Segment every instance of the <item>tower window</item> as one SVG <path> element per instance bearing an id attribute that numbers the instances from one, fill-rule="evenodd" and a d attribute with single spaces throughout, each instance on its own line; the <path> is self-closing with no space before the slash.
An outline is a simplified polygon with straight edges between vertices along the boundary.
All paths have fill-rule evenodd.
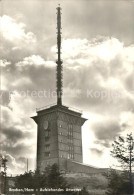
<path id="1" fill-rule="evenodd" d="M 50 139 L 50 137 L 45 137 L 45 141 L 49 141 Z"/>
<path id="2" fill-rule="evenodd" d="M 69 130 L 72 130 L 73 129 L 73 125 L 71 124 L 69 124 L 68 127 Z"/>
<path id="3" fill-rule="evenodd" d="M 45 131 L 45 137 L 50 137 L 50 131 Z"/>
<path id="4" fill-rule="evenodd" d="M 45 144 L 45 150 L 48 151 L 50 150 L 50 144 Z"/>
<path id="5" fill-rule="evenodd" d="M 68 159 L 74 159 L 74 148 L 73 144 L 69 144 L 68 147 Z"/>
<path id="6" fill-rule="evenodd" d="M 68 148 L 69 151 L 73 152 L 74 148 L 73 149 L 73 145 L 69 145 Z"/>
<path id="7" fill-rule="evenodd" d="M 72 139 L 73 137 L 73 126 L 74 125 L 70 124 L 68 126 L 68 139 Z"/>
<path id="8" fill-rule="evenodd" d="M 74 154 L 72 153 L 68 153 L 68 159 L 74 159 Z"/>
<path id="9" fill-rule="evenodd" d="M 50 152 L 45 152 L 45 157 L 50 157 Z"/>
<path id="10" fill-rule="evenodd" d="M 74 154 L 71 154 L 71 159 L 74 159 Z"/>

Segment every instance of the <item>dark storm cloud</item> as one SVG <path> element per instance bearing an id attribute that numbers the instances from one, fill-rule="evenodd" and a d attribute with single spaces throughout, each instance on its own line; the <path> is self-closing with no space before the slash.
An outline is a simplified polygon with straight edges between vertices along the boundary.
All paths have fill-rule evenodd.
<path id="1" fill-rule="evenodd" d="M 35 150 L 36 152 L 36 148 L 35 144 L 34 146 L 29 146 L 24 143 L 22 143 L 18 144 L 13 147 L 12 143 L 9 147 L 8 145 L 8 141 L 7 140 L 2 148 L 2 151 L 6 151 L 6 153 L 8 153 L 15 157 L 16 158 L 20 156 L 25 156 L 23 157 L 27 156 L 27 149 L 29 154 L 30 154 L 34 152 Z"/>
<path id="2" fill-rule="evenodd" d="M 121 127 L 124 129 L 128 129 L 129 127 L 130 126 L 126 123 L 122 123 L 124 124 L 121 124 Z"/>
<path id="3" fill-rule="evenodd" d="M 10 128 L 4 127 L 2 127 L 1 132 L 6 138 L 6 141 L 7 139 L 9 144 L 10 142 L 13 146 L 16 142 L 17 144 L 19 140 L 24 140 L 22 139 L 31 137 L 32 132 L 24 132 L 14 127 L 8 127 Z"/>
<path id="4" fill-rule="evenodd" d="M 18 60 L 15 64 L 11 64 L 11 65 L 7 67 L 3 67 L 3 68 L 2 72 L 6 79 L 12 80 L 12 83 L 8 83 L 9 89 L 14 90 L 23 89 L 21 90 L 28 89 L 41 89 L 45 87 L 45 88 L 49 89 L 54 88 L 55 84 L 54 80 L 56 79 L 56 74 L 55 72 L 56 68 L 49 68 L 49 64 L 47 68 L 43 65 L 34 65 L 34 62 L 31 66 L 28 64 L 25 66 L 19 67 L 18 68 L 16 64 L 20 62 Z M 18 83 L 18 84 L 15 82 L 20 81 L 22 80 L 19 80 L 24 78 L 28 78 L 30 82 L 28 83 L 24 79 L 24 83 L 23 81 Z M 23 64 L 23 59 L 22 62 Z M 29 62 L 30 64 L 30 61 Z"/>
<path id="5" fill-rule="evenodd" d="M 46 90 L 50 89 L 54 89 L 55 87 L 55 82 L 56 78 L 55 69 L 44 68 L 43 66 L 39 67 L 30 67 L 28 71 L 27 70 L 23 72 L 23 74 L 30 77 L 32 82 L 33 83 L 35 88 L 38 89 L 43 89 L 45 88 Z"/>
<path id="6" fill-rule="evenodd" d="M 111 148 L 111 144 L 113 140 L 112 138 L 109 142 L 109 140 L 100 140 L 94 141 L 94 144 L 96 144 L 100 146 L 102 146 L 106 148 Z M 102 152 L 103 154 L 103 151 Z"/>
<path id="7" fill-rule="evenodd" d="M 109 118 L 109 121 L 105 120 L 99 123 L 99 122 L 95 124 L 92 125 L 93 130 L 94 128 L 94 133 L 98 141 L 96 142 L 98 143 L 105 146 L 106 147 L 108 147 L 111 141 L 115 139 L 114 138 L 120 134 L 122 130 L 119 124 L 118 125 L 118 121 L 113 121 L 112 119 L 110 120 Z"/>
<path id="8" fill-rule="evenodd" d="M 63 8 L 64 12 L 63 13 L 66 17 L 67 24 L 65 26 L 64 23 L 63 23 L 67 36 L 75 38 L 78 37 L 87 38 L 89 39 L 93 37 L 96 37 L 98 34 L 106 36 L 111 36 L 119 38 L 121 41 L 125 41 L 126 44 L 129 44 L 133 42 L 133 30 L 134 26 L 132 18 L 134 17 L 134 8 L 133 3 L 132 1 L 126 2 L 128 1 L 120 1 L 116 2 L 112 1 L 80 1 L 76 4 L 75 0 L 70 2 L 70 1 L 65 4 L 66 8 L 64 8 L 64 2 L 63 4 Z M 68 34 L 67 32 L 66 28 L 69 28 Z M 75 9 L 75 12 L 71 11 Z"/>
<path id="9" fill-rule="evenodd" d="M 4 134 L 6 137 L 6 138 L 2 144 L 1 143 L 1 147 L 2 151 L 15 157 L 15 158 L 19 158 L 20 156 L 25 157 L 27 156 L 27 150 L 29 151 L 28 153 L 32 154 L 35 150 L 36 152 L 36 145 L 30 145 L 28 144 L 24 141 L 27 137 L 30 141 L 31 136 L 28 136 L 28 132 L 26 135 L 25 133 L 25 136 L 18 132 L 17 131 L 16 135 L 14 134 L 8 133 L 11 134 L 11 137 L 7 136 L 7 133 L 3 134 L 2 133 L 2 137 Z M 30 156 L 29 157 L 30 159 Z"/>
<path id="10" fill-rule="evenodd" d="M 134 85 L 133 72 L 132 73 L 132 74 L 127 77 L 124 83 L 124 84 L 126 88 L 126 90 L 133 92 L 134 92 Z"/>
<path id="11" fill-rule="evenodd" d="M 19 163 L 20 162 L 26 163 L 27 158 L 25 157 L 20 157 L 17 159 Z"/>
<path id="12" fill-rule="evenodd" d="M 12 97 L 13 96 L 15 91 L 17 91 L 20 95 L 21 96 L 25 98 L 29 98 L 34 102 L 40 106 L 44 105 L 45 103 L 43 102 L 48 102 L 46 104 L 50 104 L 54 102 L 55 100 L 55 93 L 54 93 L 56 90 L 56 72 L 55 74 L 56 68 L 43 67 L 45 66 L 44 65 L 40 65 L 32 66 L 27 65 L 26 67 L 22 67 L 20 71 L 20 67 L 17 67 L 17 66 L 9 71 L 7 71 L 7 67 L 4 67 L 3 70 L 3 74 L 6 79 L 11 81 L 13 81 L 6 84 L 9 86 L 5 86 L 9 89 L 9 94 L 12 93 L 11 96 Z M 35 91 L 36 95 L 32 95 Z"/>
<path id="13" fill-rule="evenodd" d="M 11 98 L 11 93 L 9 93 L 9 91 L 4 90 L 0 90 L 0 104 L 4 106 L 8 106 L 10 102 Z"/>
<path id="14" fill-rule="evenodd" d="M 100 156 L 103 154 L 103 151 L 96 148 L 90 148 L 90 151 L 93 153 L 95 153 Z"/>
<path id="15" fill-rule="evenodd" d="M 27 145 L 23 140 L 30 139 L 32 135 L 32 131 L 31 133 L 29 132 L 22 132 L 22 131 L 15 128 L 16 127 L 11 127 L 9 128 L 5 128 L 1 130 L 1 136 L 4 137 L 1 144 L 2 150 L 2 151 L 6 151 L 6 153 L 8 153 L 16 157 L 17 155 L 18 157 L 21 153 L 21 155 L 25 155 L 26 153 L 27 147 L 28 147 L 28 150 L 32 152 L 33 150 L 33 146 L 28 146 Z"/>
<path id="16" fill-rule="evenodd" d="M 23 158 L 27 156 L 27 151 L 30 159 L 31 157 L 29 154 L 34 154 L 36 150 L 36 140 L 34 137 L 34 136 L 36 133 L 32 131 L 34 126 L 32 126 L 32 121 L 29 119 L 30 115 L 28 118 L 20 116 L 19 119 L 15 112 L 5 107 L 2 107 L 2 114 L 1 135 L 1 145 L 2 153 L 6 153 L 6 155 L 9 155 L 10 159 L 9 157 L 8 167 L 9 165 L 9 172 L 12 172 L 10 169 L 14 171 L 13 172 L 13 173 L 17 172 L 20 173 L 20 172 L 25 170 L 25 168 L 23 160 L 20 159 L 20 160 L 17 158 L 23 157 Z"/>
<path id="17" fill-rule="evenodd" d="M 31 138 L 33 137 L 33 133 L 35 133 L 31 131 L 31 127 L 29 121 L 24 118 L 19 118 L 19 121 L 17 120 L 15 115 L 14 112 L 8 109 L 3 107 L 4 109 L 2 112 L 2 121 L 3 121 L 1 125 L 1 143 L 2 151 L 4 151 L 9 154 L 10 154 L 15 157 L 19 157 L 20 155 L 21 154 L 25 156 L 27 149 L 28 146 L 28 150 L 32 153 L 34 149 L 33 148 L 33 144 L 32 146 L 33 141 Z M 29 140 L 28 142 L 26 141 Z"/>
<path id="18" fill-rule="evenodd" d="M 3 39 L 2 44 L 3 44 L 3 48 L 0 51 L 1 51 L 1 55 L 3 59 L 7 59 L 7 60 L 12 62 L 12 68 L 14 68 L 15 63 L 22 60 L 25 57 L 30 55 L 34 53 L 38 53 L 37 54 L 39 53 L 35 51 L 35 45 L 31 50 L 27 45 L 24 47 L 19 46 L 15 45 L 14 45 Z"/>

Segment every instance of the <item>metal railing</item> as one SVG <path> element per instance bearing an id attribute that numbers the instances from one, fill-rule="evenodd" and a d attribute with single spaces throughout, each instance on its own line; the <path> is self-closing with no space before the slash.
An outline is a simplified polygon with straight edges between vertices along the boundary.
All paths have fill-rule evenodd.
<path id="1" fill-rule="evenodd" d="M 36 107 L 36 112 L 41 111 L 45 109 L 49 108 L 56 105 L 57 104 L 51 104 L 43 107 L 37 108 Z"/>
<path id="2" fill-rule="evenodd" d="M 37 108 L 36 107 L 36 112 L 41 111 L 45 109 L 47 109 L 53 106 L 54 106 L 58 105 L 54 103 L 43 107 Z M 80 110 L 76 108 L 71 107 L 66 105 L 62 105 L 69 108 L 70 110 L 81 113 L 82 115 L 82 110 Z"/>

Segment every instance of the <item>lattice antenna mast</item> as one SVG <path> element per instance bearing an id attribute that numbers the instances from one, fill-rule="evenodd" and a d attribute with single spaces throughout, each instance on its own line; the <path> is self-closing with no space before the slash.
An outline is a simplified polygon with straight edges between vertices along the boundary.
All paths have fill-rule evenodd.
<path id="1" fill-rule="evenodd" d="M 62 75 L 63 77 L 62 71 L 62 67 L 61 52 L 61 11 L 60 4 L 57 8 L 57 40 L 58 56 L 58 60 L 56 61 L 57 67 L 57 76 L 56 74 L 57 78 L 57 105 L 62 105 Z"/>

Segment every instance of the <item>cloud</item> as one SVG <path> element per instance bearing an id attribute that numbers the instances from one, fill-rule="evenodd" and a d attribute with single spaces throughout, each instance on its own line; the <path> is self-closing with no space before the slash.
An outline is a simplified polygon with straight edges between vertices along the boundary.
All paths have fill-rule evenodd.
<path id="1" fill-rule="evenodd" d="M 56 66 L 56 63 L 52 61 L 45 61 L 41 56 L 37 55 L 31 55 L 33 56 L 26 57 L 22 60 L 24 61 L 18 62 L 17 61 L 16 66 L 20 67 L 23 66 L 21 67 L 30 66 L 36 66 L 34 67 L 40 66 L 44 66 L 50 68 L 52 68 Z"/>
<path id="2" fill-rule="evenodd" d="M 115 5 L 115 2 L 111 1 L 94 1 L 90 2 L 84 1 L 80 1 L 77 4 L 74 0 L 71 4 L 69 3 L 63 4 L 63 14 L 65 14 L 65 20 L 63 17 L 63 21 L 67 22 L 64 24 L 65 34 L 66 37 L 77 38 L 85 38 L 90 39 L 99 35 L 114 37 L 118 38 L 119 39 L 127 45 L 133 42 L 133 25 L 132 21 L 134 8 L 133 7 L 133 3 L 129 1 L 130 2 L 122 2 L 118 1 Z M 126 16 L 125 21 L 123 17 L 124 14 Z M 99 17 L 96 16 L 96 13 L 98 13 Z"/>
<path id="3" fill-rule="evenodd" d="M 101 163 L 104 166 L 109 164 L 109 152 L 110 143 L 114 137 L 127 132 L 128 128 L 132 129 L 133 125 L 133 120 L 134 96 L 132 92 L 134 91 L 134 80 L 133 76 L 134 70 L 134 62 L 133 27 L 133 7 L 130 2 L 117 2 L 89 1 L 81 1 L 77 2 L 72 0 L 72 2 L 62 1 L 62 34 L 63 38 L 62 45 L 63 73 L 63 91 L 65 95 L 63 98 L 63 103 L 76 108 L 83 110 L 85 115 L 88 120 L 83 127 L 84 151 L 84 159 L 88 163 L 100 166 Z M 2 59 L 2 99 L 2 122 L 3 126 L 2 139 L 6 141 L 5 149 L 11 157 L 10 159 L 13 163 L 12 169 L 19 172 L 19 168 L 15 169 L 14 158 L 16 162 L 16 167 L 23 166 L 28 155 L 31 154 L 31 158 L 35 155 L 36 145 L 36 125 L 29 117 L 35 115 L 35 107 L 41 107 L 56 102 L 56 98 L 52 98 L 48 94 L 46 97 L 32 96 L 32 92 L 47 91 L 54 91 L 56 88 L 56 82 L 55 59 L 57 59 L 57 50 L 55 45 L 56 41 L 56 12 L 57 2 L 46 1 L 26 1 L 12 2 L 8 0 L 4 2 L 4 14 L 1 18 L 2 47 L 0 47 Z M 97 151 L 103 151 L 103 155 L 98 159 L 98 155 Z M 95 17 L 97 12 L 100 17 Z M 8 93 L 13 92 L 10 97 Z M 92 91 L 90 96 L 88 92 Z M 12 110 L 7 107 L 11 106 Z"/>
<path id="4" fill-rule="evenodd" d="M 36 147 L 36 126 L 30 117 L 31 115 L 28 117 L 30 118 L 22 116 L 22 112 L 18 111 L 19 107 L 16 101 L 16 106 L 14 103 L 14 107 L 15 109 L 15 105 L 18 109 L 13 110 L 13 111 L 6 107 L 0 107 L 2 108 L 1 125 L 1 144 L 2 154 L 7 156 L 8 160 L 7 167 L 8 165 L 8 174 L 15 174 L 22 173 L 27 170 L 26 169 L 26 158 L 29 158 L 30 164 L 29 166 L 31 170 L 35 169 L 35 165 Z M 26 152 L 29 151 L 28 153 Z"/>
<path id="5" fill-rule="evenodd" d="M 90 63 L 93 59 L 94 61 L 97 57 L 102 60 L 109 61 L 111 60 L 122 51 L 123 45 L 118 39 L 114 38 L 104 37 L 99 36 L 89 41 L 86 39 L 71 39 L 63 40 L 62 46 L 63 50 L 63 58 L 67 58 L 67 59 L 71 58 L 71 57 L 79 60 L 79 59 L 81 55 L 85 57 L 84 59 L 86 63 L 87 58 L 88 57 Z M 92 60 L 90 59 L 91 57 L 92 59 Z M 82 64 L 84 65 L 84 63 Z M 85 62 L 85 66 L 86 64 Z"/>
<path id="6" fill-rule="evenodd" d="M 132 117 L 129 118 L 129 122 L 123 117 L 133 110 L 134 103 L 133 95 L 129 90 L 133 90 L 133 86 L 128 84 L 133 80 L 133 62 L 134 60 L 132 55 L 134 47 L 133 45 L 125 46 L 119 39 L 100 36 L 96 36 L 93 40 L 83 39 L 71 39 L 63 40 L 63 49 L 64 53 L 63 58 L 63 71 L 64 75 L 63 80 L 63 91 L 65 95 L 63 98 L 64 104 L 83 110 L 87 114 L 86 118 L 89 119 L 83 127 L 84 151 L 84 162 L 91 162 L 88 157 L 85 156 L 88 154 L 93 155 L 94 165 L 99 151 L 104 151 L 100 158 L 103 161 L 106 156 L 114 138 L 120 134 L 125 133 L 127 128 L 130 124 Z M 3 111 L 3 122 L 5 125 L 3 133 L 3 140 L 7 139 L 4 149 L 15 158 L 23 157 L 26 158 L 27 150 L 30 151 L 31 157 L 35 156 L 36 144 L 36 126 L 33 121 L 29 118 L 35 114 L 35 108 L 44 106 L 56 102 L 56 98 L 51 98 L 51 95 L 42 98 L 38 96 L 31 96 L 32 91 L 39 92 L 40 90 L 53 91 L 56 89 L 56 64 L 48 58 L 44 57 L 38 53 L 23 57 L 20 60 L 14 59 L 10 65 L 3 67 L 4 85 L 5 89 L 8 89 L 13 92 L 9 105 L 14 111 L 9 110 Z M 53 56 L 55 52 L 53 45 L 51 48 L 52 53 L 50 54 Z M 13 136 L 9 135 L 13 131 Z M 34 131 L 34 135 L 30 133 Z M 91 96 L 89 93 L 91 89 Z M 14 52 L 18 52 L 15 49 Z M 29 94 L 26 94 L 28 90 Z M 73 97 L 71 95 L 73 91 Z M 96 147 L 96 153 L 94 150 Z"/>
<path id="7" fill-rule="evenodd" d="M 23 157 L 15 158 L 14 155 L 12 155 L 7 153 L 2 156 L 5 157 L 6 157 L 7 161 L 7 168 L 8 176 L 15 176 L 19 174 L 22 174 L 27 171 L 27 158 L 28 160 L 28 166 L 29 170 L 34 170 L 35 167 L 33 165 L 34 163 L 33 158 L 29 158 Z"/>
<path id="8" fill-rule="evenodd" d="M 0 60 L 0 65 L 1 67 L 5 67 L 11 64 L 11 62 L 8 62 L 8 61 L 4 59 L 5 60 Z"/>
<path id="9" fill-rule="evenodd" d="M 33 43 L 37 42 L 36 41 L 36 38 L 34 34 L 31 32 L 25 32 L 26 25 L 25 24 L 20 22 L 18 23 L 16 20 L 9 16 L 5 15 L 1 16 L 3 17 L 0 17 L 1 28 L 1 32 L 4 38 L 12 42 L 21 41 L 22 43 L 24 42 L 28 44 Z"/>
<path id="10" fill-rule="evenodd" d="M 126 99 L 133 104 L 133 97 L 132 93 L 128 89 L 129 86 L 133 91 L 133 88 L 131 81 L 133 81 L 133 77 L 132 75 L 134 71 L 133 62 L 134 62 L 132 53 L 134 49 L 134 46 L 132 45 L 125 47 L 120 41 L 115 38 L 102 37 L 100 41 L 100 37 L 96 37 L 94 40 L 90 41 L 84 39 L 80 41 L 75 39 L 71 41 L 72 40 L 66 40 L 69 44 L 70 48 L 74 48 L 75 54 L 72 58 L 72 50 L 65 47 L 63 50 L 67 50 L 64 57 L 63 62 L 63 66 L 65 71 L 64 76 L 64 82 L 65 90 L 70 88 L 70 91 L 76 89 L 80 89 L 82 93 L 81 99 L 85 97 L 86 101 L 81 101 L 87 105 L 87 102 L 92 104 L 95 106 L 96 103 L 105 103 L 99 98 L 90 98 L 90 99 L 86 97 L 87 96 L 86 91 L 89 90 L 97 91 L 107 93 L 111 92 L 111 101 L 118 102 L 118 98 L 115 97 L 112 97 L 112 92 L 114 95 L 114 91 L 118 93 L 117 95 L 121 97 L 119 99 L 124 102 L 124 107 L 127 104 Z M 108 96 L 104 101 L 109 104 Z M 74 102 L 80 101 L 80 97 Z M 132 51 L 130 52 L 126 52 L 127 50 Z M 131 82 L 130 86 L 127 85 Z M 74 75 L 78 75 L 74 78 Z M 66 55 L 67 51 L 69 53 Z M 76 46 L 75 44 L 76 41 Z"/>
<path id="11" fill-rule="evenodd" d="M 126 112 L 125 111 L 121 113 L 120 118 L 120 124 L 124 129 L 125 130 L 129 129 L 132 133 L 134 130 L 133 131 L 134 127 L 134 119 L 133 121 L 134 117 L 134 111 L 130 111 Z"/>
<path id="12" fill-rule="evenodd" d="M 0 90 L 0 104 L 4 106 L 9 106 L 9 105 L 11 98 L 11 93 L 9 93 L 9 91 L 4 90 Z"/>
<path id="13" fill-rule="evenodd" d="M 120 56 L 121 58 L 125 59 L 125 63 L 128 62 L 132 62 L 134 61 L 133 54 L 134 49 L 134 45 L 132 45 L 125 47 L 122 41 L 121 43 L 117 38 L 112 37 L 108 37 L 98 36 L 89 41 L 90 40 L 85 39 L 69 39 L 63 40 L 62 44 L 63 58 L 64 60 L 68 60 L 67 62 L 73 66 L 78 64 L 80 67 L 81 63 L 83 66 L 88 66 L 98 59 L 108 63 L 113 60 Z M 56 52 L 56 46 L 52 46 L 52 51 Z M 132 71 L 132 68 L 129 63 L 129 65 Z"/>
<path id="14" fill-rule="evenodd" d="M 2 132 L 3 134 L 6 138 L 6 140 L 5 139 L 4 141 L 4 145 L 6 145 L 12 147 L 16 146 L 22 139 L 27 138 L 31 136 L 31 133 L 30 136 L 28 131 L 26 131 L 22 132 L 21 130 L 15 127 L 11 127 L 7 128 L 3 127 L 5 128 L 2 128 Z M 5 141 L 8 140 L 8 144 L 7 141 Z"/>
<path id="15" fill-rule="evenodd" d="M 101 140 L 105 141 L 104 142 L 104 143 L 102 141 L 102 144 L 107 144 L 109 141 L 113 140 L 115 136 L 117 136 L 120 132 L 121 134 L 121 129 L 119 123 L 118 125 L 118 121 L 116 121 L 109 119 L 110 120 L 106 120 L 99 122 L 101 123 L 97 122 L 99 123 L 93 125 L 92 127 L 94 130 L 94 132 L 98 141 L 99 139 L 101 144 Z"/>
<path id="16" fill-rule="evenodd" d="M 1 130 L 1 137 L 2 147 L 4 151 L 9 152 L 13 154 L 18 157 L 20 154 L 20 152 L 21 150 L 24 156 L 28 146 L 29 148 L 29 150 L 34 151 L 33 146 L 34 144 L 35 146 L 36 139 L 34 139 L 32 138 L 36 136 L 36 130 L 33 131 L 34 128 L 35 130 L 35 125 L 30 117 L 31 116 L 30 113 L 28 118 L 26 115 L 27 114 L 23 114 L 24 110 L 20 110 L 22 109 L 18 106 L 18 102 L 14 102 L 14 104 L 12 99 L 11 102 L 12 104 L 13 102 L 14 106 L 13 110 L 10 110 L 9 108 L 1 106 L 2 110 L 1 123 L 2 121 Z"/>
<path id="17" fill-rule="evenodd" d="M 37 38 L 34 32 L 33 33 L 25 23 L 24 18 L 24 17 L 21 18 L 15 15 L 13 16 L 12 17 L 7 14 L 4 15 L 0 17 L 0 21 L 1 25 L 0 34 L 2 38 L 0 52 L 1 58 L 11 62 L 10 64 L 10 68 L 13 68 L 15 63 L 27 55 L 31 55 L 32 52 L 36 53 L 36 50 L 39 50 L 37 42 Z M 7 67 L 8 69 L 9 67 L 9 66 Z"/>
<path id="18" fill-rule="evenodd" d="M 103 151 L 96 148 L 90 148 L 90 151 L 93 153 L 95 153 L 99 156 L 103 155 Z"/>

